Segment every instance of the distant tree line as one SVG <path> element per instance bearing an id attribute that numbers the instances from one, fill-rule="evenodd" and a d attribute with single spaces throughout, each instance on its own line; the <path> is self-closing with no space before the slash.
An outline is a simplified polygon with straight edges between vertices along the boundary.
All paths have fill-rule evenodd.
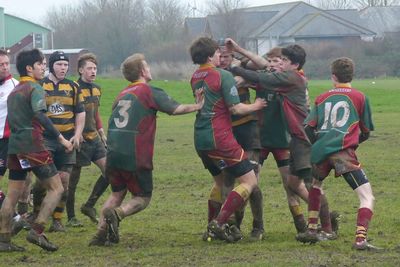
<path id="1" fill-rule="evenodd" d="M 66 5 L 47 11 L 47 23 L 54 31 L 54 44 L 56 48 L 86 48 L 95 53 L 99 56 L 102 72 L 110 73 L 114 70 L 118 69 L 122 61 L 129 55 L 136 52 L 145 53 L 148 60 L 152 62 L 160 62 L 157 78 L 166 79 L 172 79 L 188 77 L 191 70 L 188 66 L 189 58 L 188 48 L 191 42 L 183 35 L 183 26 L 184 18 L 190 15 L 190 5 L 186 6 L 179 0 L 82 0 L 78 5 Z M 308 52 L 307 63 L 305 67 L 308 76 L 312 78 L 329 78 L 329 62 L 334 58 L 341 56 L 351 57 L 357 62 L 357 77 L 361 78 L 383 76 L 400 76 L 400 33 L 395 33 L 373 42 L 344 42 L 340 43 L 320 42 L 316 44 L 303 44 Z M 241 23 L 234 11 L 247 6 L 244 0 L 213 0 L 207 5 L 208 10 L 201 13 L 206 14 L 220 15 L 224 18 L 226 35 L 235 38 Z M 309 0 L 310 4 L 329 9 L 354 7 L 361 8 L 369 6 L 398 4 L 399 0 L 356 0 L 352 1 L 346 0 L 317 1 Z"/>

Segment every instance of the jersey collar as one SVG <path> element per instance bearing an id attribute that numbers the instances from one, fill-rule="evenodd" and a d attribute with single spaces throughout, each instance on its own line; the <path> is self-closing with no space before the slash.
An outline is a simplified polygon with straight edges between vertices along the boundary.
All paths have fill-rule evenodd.
<path id="1" fill-rule="evenodd" d="M 12 75 L 10 74 L 2 80 L 0 80 L 0 85 L 4 84 L 6 81 L 12 78 Z"/>
<path id="2" fill-rule="evenodd" d="M 201 64 L 199 68 L 200 69 L 214 68 L 215 66 L 213 64 L 209 63 L 204 63 L 206 64 Z"/>
<path id="3" fill-rule="evenodd" d="M 21 76 L 20 78 L 20 82 L 33 82 L 37 83 L 37 80 L 32 77 L 28 76 Z"/>
<path id="4" fill-rule="evenodd" d="M 349 83 L 337 83 L 336 85 L 335 83 L 335 88 L 351 88 L 351 84 Z"/>

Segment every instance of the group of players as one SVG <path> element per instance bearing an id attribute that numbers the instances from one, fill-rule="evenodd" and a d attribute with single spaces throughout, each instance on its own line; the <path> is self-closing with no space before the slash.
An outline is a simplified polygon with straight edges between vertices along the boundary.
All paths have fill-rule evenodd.
<path id="1" fill-rule="evenodd" d="M 367 229 L 372 216 L 374 198 L 369 182 L 356 157 L 355 150 L 360 142 L 365 141 L 373 128 L 368 100 L 363 94 L 351 87 L 355 64 L 349 58 L 338 58 L 331 66 L 334 88 L 318 97 L 310 113 L 307 82 L 302 69 L 307 54 L 299 44 L 273 49 L 264 58 L 245 50 L 230 38 L 219 44 L 210 38 L 202 37 L 191 43 L 190 52 L 193 63 L 200 65 L 192 76 L 191 84 L 196 104 L 179 104 L 162 90 L 148 84 L 152 79 L 150 68 L 142 54 L 130 55 L 121 65 L 122 74 L 130 84 L 120 92 L 113 104 L 106 139 L 98 112 L 100 89 L 94 82 L 97 62 L 93 53 L 80 56 L 78 67 L 80 79 L 75 83 L 65 78 L 69 62 L 64 53 L 57 51 L 49 59 L 50 76 L 43 79 L 44 58 L 39 50 L 24 51 L 17 56 L 16 65 L 21 78 L 10 90 L 7 102 L 8 121 L 11 131 L 8 144 L 9 186 L 0 213 L 0 251 L 21 251 L 25 249 L 12 243 L 11 236 L 19 232 L 11 225 L 15 207 L 24 190 L 28 171 L 32 171 L 38 178 L 33 190 L 35 211 L 26 240 L 50 251 L 59 249 L 43 233 L 49 215 L 53 212 L 53 223 L 50 229 L 62 229 L 61 214 L 67 200 L 68 223 L 72 226 L 80 226 L 73 211 L 75 191 L 81 168 L 93 161 L 102 172 L 88 200 L 80 210 L 96 222 L 94 204 L 110 183 L 112 192 L 103 206 L 98 223 L 98 229 L 88 245 L 105 246 L 119 242 L 119 224 L 121 220 L 146 208 L 151 200 L 153 185 L 152 178 L 154 142 L 157 110 L 174 116 L 197 111 L 194 127 L 194 143 L 198 155 L 214 180 L 208 201 L 208 224 L 203 240 L 219 239 L 234 242 L 243 238 L 240 228 L 246 204 L 249 199 L 253 217 L 253 228 L 249 238 L 261 241 L 264 232 L 262 194 L 258 184 L 260 166 L 270 153 L 274 156 L 281 175 L 289 206 L 297 232 L 296 239 L 301 242 L 312 243 L 337 238 L 337 214 L 330 214 L 327 200 L 321 186 L 332 168 L 337 176 L 342 175 L 360 199 L 354 248 L 360 250 L 379 249 L 367 242 Z M 308 223 L 305 219 L 299 203 L 300 198 L 308 203 Z M 251 104 L 249 88 L 255 89 L 257 97 Z M 1 86 L 12 76 L 0 77 Z M 234 60 L 234 52 L 242 57 L 241 61 Z M 132 198 L 123 202 L 128 190 Z M 8 55 L 0 53 L 0 60 Z"/>

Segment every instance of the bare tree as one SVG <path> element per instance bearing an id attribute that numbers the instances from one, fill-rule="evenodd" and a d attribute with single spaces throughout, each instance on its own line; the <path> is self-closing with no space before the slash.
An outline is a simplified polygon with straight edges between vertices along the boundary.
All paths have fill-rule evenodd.
<path id="1" fill-rule="evenodd" d="M 361 9 L 368 7 L 383 6 L 391 6 L 400 4 L 400 1 L 398 0 L 356 0 L 355 3 L 356 6 Z"/>
<path id="2" fill-rule="evenodd" d="M 308 3 L 317 7 L 325 10 L 334 9 L 348 9 L 353 7 L 353 5 L 354 1 L 350 0 L 309 0 Z"/>
<path id="3" fill-rule="evenodd" d="M 214 38 L 217 37 L 229 36 L 235 39 L 240 39 L 241 36 L 239 36 L 238 31 L 240 28 L 242 21 L 241 14 L 242 14 L 240 9 L 245 7 L 246 5 L 244 0 L 222 0 L 214 1 L 209 1 L 210 11 L 211 14 L 218 16 L 221 18 L 220 20 L 222 32 L 220 34 L 223 36 L 213 36 Z"/>

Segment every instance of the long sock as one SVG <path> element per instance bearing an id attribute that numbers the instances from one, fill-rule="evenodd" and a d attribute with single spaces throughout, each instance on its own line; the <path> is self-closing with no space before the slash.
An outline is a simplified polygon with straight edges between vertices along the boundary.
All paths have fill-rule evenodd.
<path id="1" fill-rule="evenodd" d="M 46 195 L 46 189 L 39 184 L 37 183 L 35 183 L 32 189 L 33 195 L 33 212 L 37 214 L 38 214 L 41 208 L 42 202 Z"/>
<path id="2" fill-rule="evenodd" d="M 28 203 L 24 202 L 20 202 L 19 200 L 17 207 L 17 211 L 19 215 L 20 215 L 24 214 L 28 212 L 28 205 L 29 207 Z"/>
<path id="3" fill-rule="evenodd" d="M 34 222 L 34 223 L 31 224 L 32 229 L 39 234 L 42 234 L 45 228 L 45 226 L 43 224 Z"/>
<path id="4" fill-rule="evenodd" d="M 325 195 L 326 194 L 322 194 L 320 199 L 320 203 L 321 203 L 319 216 L 321 224 L 321 230 L 327 232 L 325 233 L 330 233 L 332 232 L 332 228 L 330 215 L 328 201 Z"/>
<path id="5" fill-rule="evenodd" d="M 217 218 L 217 221 L 219 225 L 225 224 L 230 216 L 231 215 L 238 209 L 242 206 L 249 197 L 249 193 L 247 189 L 241 185 L 239 185 L 233 189 L 228 195 L 220 212 Z"/>
<path id="6" fill-rule="evenodd" d="M 253 228 L 261 229 L 263 230 L 264 229 L 263 218 L 263 198 L 262 193 L 259 187 L 257 185 L 253 190 L 249 197 L 250 205 L 253 217 Z"/>
<path id="7" fill-rule="evenodd" d="M 81 169 L 80 167 L 76 167 L 74 166 L 71 171 L 69 183 L 68 188 L 68 193 L 66 203 L 66 207 L 68 219 L 69 220 L 74 217 L 75 217 L 75 194 L 78 182 L 79 182 Z"/>
<path id="8" fill-rule="evenodd" d="M 107 188 L 109 184 L 109 181 L 102 175 L 100 175 L 94 186 L 92 191 L 86 203 L 85 202 L 85 206 L 92 207 L 96 204 L 97 201 L 101 196 Z"/>
<path id="9" fill-rule="evenodd" d="M 312 187 L 309 192 L 309 196 L 308 213 L 309 217 L 308 222 L 308 229 L 312 231 L 317 231 L 320 206 L 321 191 L 319 188 L 313 187 Z"/>
<path id="10" fill-rule="evenodd" d="M 67 196 L 67 192 L 63 192 L 61 199 L 55 209 L 52 215 L 53 219 L 57 220 L 61 220 L 63 215 L 64 210 L 66 205 Z"/>
<path id="11" fill-rule="evenodd" d="M 215 184 L 214 184 L 210 192 L 210 193 L 208 201 L 208 222 L 209 222 L 217 217 L 221 209 L 222 203 L 222 189 L 218 186 Z"/>
<path id="12" fill-rule="evenodd" d="M 370 209 L 366 208 L 360 208 L 358 211 L 357 223 L 356 236 L 356 242 L 359 242 L 365 240 L 367 236 L 367 232 L 369 223 L 373 215 L 373 213 Z"/>
<path id="13" fill-rule="evenodd" d="M 295 205 L 293 206 L 289 206 L 290 211 L 292 215 L 295 227 L 297 232 L 299 233 L 304 232 L 307 228 L 307 224 L 305 220 L 303 212 L 300 205 Z"/>

